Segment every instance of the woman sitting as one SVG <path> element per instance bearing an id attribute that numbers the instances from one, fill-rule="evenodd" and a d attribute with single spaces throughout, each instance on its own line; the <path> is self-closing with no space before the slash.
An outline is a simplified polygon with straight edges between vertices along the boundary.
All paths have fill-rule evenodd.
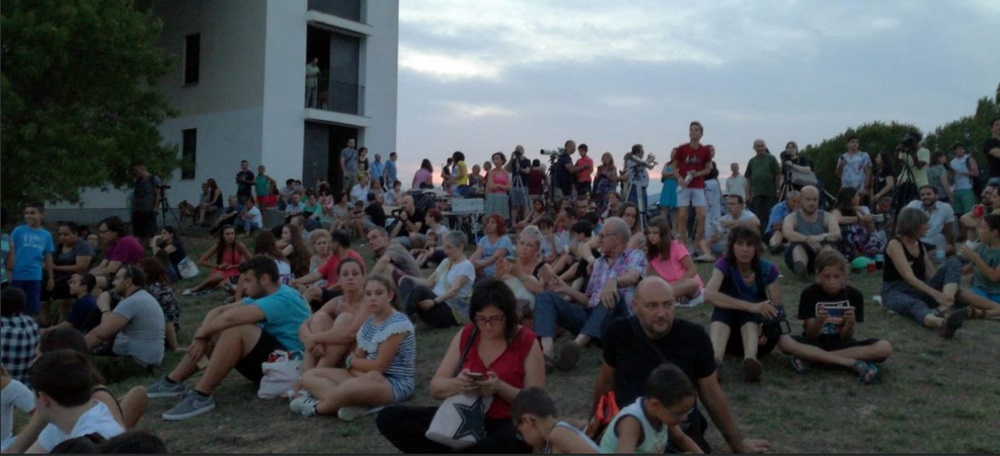
<path id="1" fill-rule="evenodd" d="M 730 353 L 744 358 L 742 366 L 746 382 L 756 382 L 760 380 L 763 366 L 756 357 L 767 355 L 779 341 L 777 337 L 770 338 L 762 337 L 761 322 L 777 317 L 782 304 L 778 280 L 779 274 L 777 266 L 762 258 L 760 233 L 753 227 L 737 226 L 730 231 L 726 255 L 716 262 L 710 279 L 704 290 L 705 300 L 714 306 L 709 333 L 717 364 L 721 366 L 724 355 Z M 739 331 L 739 337 L 730 338 L 733 329 Z"/>
<path id="2" fill-rule="evenodd" d="M 554 275 L 548 264 L 543 261 L 541 254 L 541 247 L 543 240 L 542 232 L 535 226 L 529 225 L 521 231 L 517 238 L 517 245 L 515 258 L 512 262 L 502 258 L 497 266 L 497 277 L 509 286 L 514 293 L 517 303 L 517 312 L 520 319 L 532 317 L 535 295 L 544 291 L 549 278 Z"/>
<path id="3" fill-rule="evenodd" d="M 958 259 L 952 259 L 944 263 L 940 270 L 936 269 L 932 260 L 920 238 L 925 235 L 929 227 L 929 216 L 921 209 L 906 207 L 899 212 L 895 225 L 895 237 L 889 241 L 886 253 L 888 257 L 884 265 L 881 292 L 882 306 L 891 312 L 907 316 L 926 327 L 937 329 L 940 335 L 948 339 L 952 338 L 959 327 L 964 323 L 966 311 L 956 307 L 956 299 L 968 298 L 973 293 L 959 289 L 962 265 Z"/>
<path id="4" fill-rule="evenodd" d="M 410 397 L 415 389 L 414 376 L 415 372 L 416 342 L 413 325 L 405 315 L 398 311 L 399 301 L 396 287 L 388 276 L 374 275 L 368 278 L 364 286 L 365 304 L 369 314 L 356 333 L 356 349 L 346 359 L 344 368 L 315 368 L 304 373 L 301 383 L 308 395 L 293 400 L 290 405 L 293 412 L 300 412 L 303 416 L 336 414 L 341 420 L 351 421 L 377 407 L 400 402 Z"/>
<path id="5" fill-rule="evenodd" d="M 472 263 L 478 275 L 483 276 L 494 276 L 496 271 L 496 263 L 506 257 L 509 253 L 513 253 L 514 247 L 509 238 L 505 233 L 506 226 L 505 219 L 500 214 L 494 214 L 487 217 L 484 229 L 485 236 L 479 239 L 477 249 L 469 259 Z"/>
<path id="6" fill-rule="evenodd" d="M 329 260 L 331 253 L 330 249 L 331 235 L 329 231 L 325 229 L 317 229 L 309 232 L 308 245 L 312 253 L 309 264 L 308 273 L 306 275 L 314 273 Z M 318 286 L 323 287 L 327 284 L 323 278 L 319 281 L 315 282 Z"/>
<path id="7" fill-rule="evenodd" d="M 472 307 L 467 315 L 472 321 L 464 326 L 453 338 L 430 384 L 431 395 L 438 400 L 458 394 L 472 394 L 493 399 L 485 414 L 485 437 L 473 446 L 461 451 L 469 453 L 531 453 L 531 447 L 516 437 L 516 429 L 510 417 L 510 406 L 523 387 L 544 387 L 545 375 L 543 357 L 534 332 L 518 325 L 514 297 L 509 287 L 489 277 L 478 283 L 472 295 Z M 425 436 L 438 407 L 394 405 L 381 411 L 375 421 L 379 431 L 399 450 L 409 453 L 450 453 L 451 448 L 430 440 Z"/>
<path id="8" fill-rule="evenodd" d="M 648 261 L 645 275 L 648 277 L 654 275 L 661 277 L 671 285 L 679 306 L 684 307 L 690 307 L 700 304 L 703 299 L 702 293 L 704 286 L 693 260 L 684 244 L 674 239 L 668 219 L 661 215 L 650 220 L 647 229 L 647 255 Z"/>
<path id="9" fill-rule="evenodd" d="M 339 365 L 352 348 L 358 330 L 371 311 L 363 305 L 364 295 L 365 270 L 363 264 L 354 259 L 349 258 L 342 261 L 338 267 L 338 285 L 342 287 L 343 294 L 328 301 L 305 322 L 299 328 L 299 338 L 304 347 L 303 372 L 316 367 L 334 367 Z"/>
<path id="10" fill-rule="evenodd" d="M 282 228 L 280 239 L 276 240 L 276 244 L 291 267 L 292 273 L 295 277 L 301 277 L 309 274 L 309 263 L 311 259 L 311 253 L 308 248 L 302 235 L 301 229 L 297 226 L 292 224 L 287 224 Z"/>
<path id="11" fill-rule="evenodd" d="M 171 281 L 175 283 L 181 280 L 179 269 L 179 265 L 187 256 L 184 246 L 183 241 L 177 238 L 177 232 L 175 228 L 171 226 L 164 226 L 161 230 L 159 235 L 152 238 L 150 244 L 157 257 L 165 258 L 166 261 L 167 273 Z"/>
<path id="12" fill-rule="evenodd" d="M 198 264 L 212 270 L 204 281 L 192 288 L 185 289 L 181 294 L 187 296 L 201 292 L 224 283 L 235 285 L 239 277 L 239 267 L 243 262 L 251 257 L 249 250 L 240 242 L 236 240 L 235 230 L 232 225 L 224 225 L 219 233 L 218 242 L 214 245 L 199 258 Z M 214 256 L 215 262 L 209 261 Z"/>
<path id="13" fill-rule="evenodd" d="M 541 199 L 534 199 L 532 202 L 532 212 L 523 220 L 515 224 L 515 228 L 519 231 L 524 229 L 526 226 L 533 225 L 537 226 L 540 220 L 547 215 L 546 207 L 544 201 Z"/>
<path id="14" fill-rule="evenodd" d="M 172 281 L 160 259 L 149 257 L 140 261 L 139 266 L 145 275 L 146 281 L 145 290 L 156 299 L 163 311 L 165 319 L 165 347 L 170 350 L 176 349 L 178 345 L 177 335 L 179 330 L 180 320 L 180 309 L 172 287 Z"/>
<path id="15" fill-rule="evenodd" d="M 856 189 L 851 187 L 842 187 L 837 195 L 837 206 L 830 212 L 837 220 L 841 228 L 842 236 L 841 241 L 837 243 L 837 248 L 845 257 L 849 261 L 859 256 L 867 256 L 872 257 L 885 250 L 885 243 L 875 233 L 874 219 L 867 206 L 860 205 L 861 198 Z"/>
<path id="16" fill-rule="evenodd" d="M 469 301 L 476 272 L 471 262 L 465 257 L 466 234 L 460 231 L 452 231 L 444 238 L 443 247 L 447 257 L 428 278 L 419 278 L 407 276 L 400 281 L 400 295 L 404 297 L 404 311 L 408 316 L 416 314 L 431 327 L 442 328 L 463 323 L 468 314 Z"/>
<path id="17" fill-rule="evenodd" d="M 222 197 L 222 192 L 213 178 L 209 178 L 202 186 L 203 191 L 198 208 L 198 215 L 196 223 L 202 226 L 209 226 L 206 219 L 206 214 L 210 213 L 214 213 L 223 208 L 224 205 Z"/>
<path id="18" fill-rule="evenodd" d="M 638 220 L 640 215 L 638 207 L 633 203 L 629 202 L 622 205 L 620 217 L 624 220 L 631 230 L 632 235 L 627 244 L 627 249 L 633 249 L 646 250 L 646 238 L 642 231 L 642 227 Z"/>

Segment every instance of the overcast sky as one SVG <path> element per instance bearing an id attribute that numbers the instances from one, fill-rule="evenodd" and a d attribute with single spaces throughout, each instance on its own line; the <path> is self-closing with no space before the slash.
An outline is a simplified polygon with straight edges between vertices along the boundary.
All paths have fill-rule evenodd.
<path id="1" fill-rule="evenodd" d="M 612 151 L 620 168 L 623 153 L 638 142 L 662 161 L 676 145 L 686 142 L 689 121 L 698 120 L 705 125 L 704 143 L 714 144 L 722 176 L 729 176 L 728 164 L 735 161 L 746 167 L 754 138 L 763 138 L 774 154 L 793 139 L 803 148 L 866 122 L 895 120 L 914 124 L 925 131 L 974 112 L 976 99 L 994 94 L 1000 79 L 1000 0 L 810 1 L 776 0 L 689 2 L 654 0 L 593 1 L 445 0 L 400 1 L 399 78 L 397 149 L 400 153 L 400 178 L 407 189 L 421 158 L 430 158 L 438 175 L 442 164 L 456 149 L 464 152 L 470 165 L 485 162 L 494 151 L 511 152 L 516 144 L 524 145 L 530 158 L 539 157 L 538 149 L 560 147 L 567 138 L 590 145 L 591 157 Z M 652 179 L 650 193 L 659 192 L 659 179 Z"/>

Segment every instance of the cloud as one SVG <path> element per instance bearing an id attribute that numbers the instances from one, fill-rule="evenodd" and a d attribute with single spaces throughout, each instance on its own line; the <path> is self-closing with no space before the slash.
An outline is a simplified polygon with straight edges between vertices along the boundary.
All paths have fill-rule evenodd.
<path id="1" fill-rule="evenodd" d="M 469 78 L 496 80 L 500 74 L 497 66 L 482 62 L 475 58 L 451 56 L 447 55 L 423 52 L 401 45 L 399 55 L 399 67 L 428 75 L 444 81 L 450 81 Z"/>
<path id="2" fill-rule="evenodd" d="M 492 117 L 503 117 L 512 116 L 516 114 L 513 110 L 498 105 L 486 104 L 475 104 L 455 101 L 443 102 L 448 107 L 452 114 L 460 118 L 464 118 L 471 117 L 475 118 Z"/>

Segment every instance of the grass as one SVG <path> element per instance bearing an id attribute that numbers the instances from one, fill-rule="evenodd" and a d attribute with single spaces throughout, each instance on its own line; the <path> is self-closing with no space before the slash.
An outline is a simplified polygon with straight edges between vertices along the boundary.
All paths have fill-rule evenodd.
<path id="1" fill-rule="evenodd" d="M 773 453 L 988 453 L 1000 449 L 997 421 L 1000 411 L 1000 322 L 969 321 L 950 342 L 902 317 L 890 314 L 870 300 L 878 291 L 881 275 L 850 275 L 850 284 L 860 289 L 866 297 L 866 321 L 858 327 L 857 337 L 879 337 L 892 342 L 896 353 L 882 367 L 882 382 L 869 386 L 860 385 L 854 376 L 841 369 L 816 367 L 801 376 L 790 368 L 787 357 L 778 351 L 764 359 L 764 381 L 753 385 L 742 383 L 738 361 L 728 357 L 722 369 L 723 387 L 735 420 L 745 436 L 771 440 Z M 287 401 L 256 399 L 256 388 L 234 371 L 215 392 L 217 407 L 213 412 L 182 422 L 165 422 L 159 416 L 176 402 L 170 399 L 152 400 L 137 428 L 150 430 L 164 439 L 173 451 L 184 453 L 393 453 L 397 451 L 378 433 L 371 415 L 348 424 L 331 417 L 303 418 L 288 411 Z M 571 372 L 553 374 L 547 382 L 564 418 L 587 419 L 593 383 L 601 362 L 599 348 L 584 349 L 579 365 Z M 455 330 L 418 330 L 417 389 L 409 404 L 435 404 L 426 388 Z M 221 303 L 225 294 L 217 293 L 199 297 L 179 297 L 182 309 L 181 343 L 186 346 L 205 312 Z M 782 264 L 782 298 L 793 320 L 800 292 L 807 284 L 796 280 Z M 707 326 L 712 308 L 708 305 L 678 310 L 678 317 Z M 730 451 L 713 424 L 707 437 L 716 451 Z M 120 395 L 133 385 L 152 383 L 152 376 L 109 386 Z M 214 241 L 199 236 L 191 237 L 192 253 L 202 252 Z M 182 358 L 181 352 L 168 353 L 161 373 L 166 373 Z M 700 275 L 707 280 L 711 265 L 699 264 Z M 194 285 L 200 277 L 177 284 L 178 290 Z M 360 245 L 358 249 L 371 263 L 372 252 Z M 802 323 L 792 320 L 793 332 L 799 332 Z M 186 383 L 193 386 L 198 374 Z"/>

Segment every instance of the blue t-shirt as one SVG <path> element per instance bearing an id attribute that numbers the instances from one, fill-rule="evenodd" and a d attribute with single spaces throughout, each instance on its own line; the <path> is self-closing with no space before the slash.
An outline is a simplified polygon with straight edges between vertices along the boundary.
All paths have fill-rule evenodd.
<path id="1" fill-rule="evenodd" d="M 724 274 L 723 275 L 731 280 L 735 287 L 737 295 L 731 297 L 749 302 L 759 302 L 759 296 L 756 282 L 752 285 L 748 286 L 734 265 L 730 265 L 726 257 L 718 259 L 715 264 L 715 268 Z M 780 273 L 778 269 L 774 264 L 767 260 L 762 259 L 759 263 L 760 270 L 757 274 L 761 274 L 761 281 L 765 288 L 778 279 Z M 726 290 L 720 290 L 727 294 Z"/>
<path id="2" fill-rule="evenodd" d="M 75 329 L 82 331 L 88 331 L 93 328 L 84 328 L 83 326 L 91 312 L 92 312 L 98 308 L 96 300 L 91 294 L 88 294 L 78 299 L 72 304 L 67 320 Z"/>
<path id="3" fill-rule="evenodd" d="M 265 320 L 258 323 L 258 327 L 274 336 L 288 351 L 303 350 L 303 346 L 299 339 L 298 334 L 299 327 L 310 317 L 311 312 L 310 308 L 296 290 L 286 285 L 282 285 L 275 293 L 258 299 L 244 298 L 244 305 L 257 305 L 265 315 Z"/>
<path id="4" fill-rule="evenodd" d="M 487 259 L 494 255 L 494 254 L 498 249 L 502 248 L 506 249 L 506 256 L 509 256 L 513 254 L 515 249 L 509 237 L 505 235 L 501 235 L 495 243 L 490 243 L 488 236 L 485 236 L 478 241 L 478 246 L 483 248 L 483 253 L 481 259 Z M 484 269 L 484 274 L 491 276 L 495 274 L 496 268 L 496 264 L 492 264 Z"/>
<path id="5" fill-rule="evenodd" d="M 15 253 L 15 260 L 13 274 L 13 280 L 38 281 L 42 280 L 43 267 L 46 253 L 50 255 L 54 252 L 54 243 L 50 232 L 43 228 L 34 229 L 26 225 L 21 225 L 15 228 L 11 236 Z"/>

